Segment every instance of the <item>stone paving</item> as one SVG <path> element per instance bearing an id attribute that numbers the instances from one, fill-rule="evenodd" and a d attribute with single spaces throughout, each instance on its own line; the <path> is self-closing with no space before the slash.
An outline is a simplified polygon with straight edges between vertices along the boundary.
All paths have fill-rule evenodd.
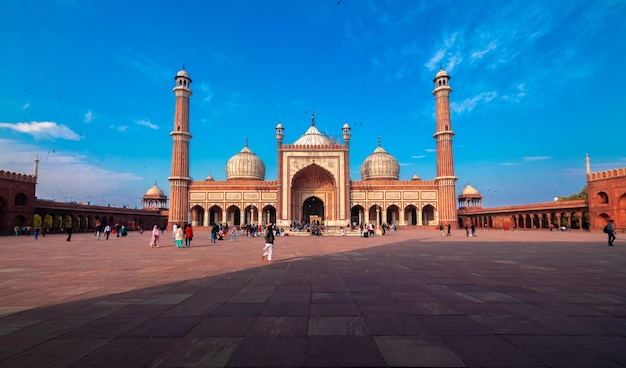
<path id="1" fill-rule="evenodd" d="M 476 367 L 626 367 L 626 241 L 619 239 L 609 248 L 603 233 L 479 230 L 476 237 L 466 237 L 464 231 L 453 231 L 452 237 L 441 237 L 438 231 L 401 231 L 371 238 L 347 237 L 281 237 L 276 240 L 274 264 L 260 261 L 263 239 L 241 237 L 210 244 L 208 233 L 197 231 L 191 248 L 176 249 L 170 233 L 165 233 L 159 249 L 148 246 L 148 233 L 97 241 L 93 234 L 74 234 L 68 243 L 63 235 L 49 235 L 36 241 L 30 237 L 0 237 L 0 367 L 345 367 L 349 366 Z"/>

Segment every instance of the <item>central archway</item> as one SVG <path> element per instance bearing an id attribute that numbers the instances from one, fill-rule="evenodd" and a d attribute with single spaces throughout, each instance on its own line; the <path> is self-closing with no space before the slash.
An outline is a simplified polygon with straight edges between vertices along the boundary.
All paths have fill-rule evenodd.
<path id="1" fill-rule="evenodd" d="M 305 222 L 310 223 L 317 220 L 321 223 L 324 218 L 324 205 L 323 201 L 319 198 L 313 196 L 306 199 L 303 204 L 302 211 L 302 217 Z"/>
<path id="2" fill-rule="evenodd" d="M 336 215 L 337 191 L 335 178 L 328 170 L 314 163 L 303 168 L 294 175 L 291 181 L 291 218 L 299 222 L 302 221 L 306 223 L 310 221 L 312 215 L 319 217 L 320 223 L 327 224 L 327 222 L 335 220 Z"/>

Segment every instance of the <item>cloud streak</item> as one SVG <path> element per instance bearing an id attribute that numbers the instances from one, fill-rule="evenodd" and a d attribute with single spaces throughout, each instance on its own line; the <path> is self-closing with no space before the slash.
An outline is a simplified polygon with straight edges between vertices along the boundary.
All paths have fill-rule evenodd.
<path id="1" fill-rule="evenodd" d="M 37 122 L 33 121 L 31 122 L 8 123 L 0 122 L 0 128 L 10 129 L 15 131 L 33 136 L 36 139 L 46 139 L 50 140 L 61 139 L 78 141 L 82 138 L 67 126 L 58 124 L 54 122 Z"/>
<path id="2" fill-rule="evenodd" d="M 523 158 L 523 160 L 529 162 L 534 161 L 538 161 L 547 160 L 553 158 L 550 156 L 527 156 Z"/>
<path id="3" fill-rule="evenodd" d="M 137 123 L 137 125 L 143 126 L 156 130 L 160 129 L 159 128 L 159 126 L 152 123 L 148 121 L 144 120 L 138 120 Z"/>

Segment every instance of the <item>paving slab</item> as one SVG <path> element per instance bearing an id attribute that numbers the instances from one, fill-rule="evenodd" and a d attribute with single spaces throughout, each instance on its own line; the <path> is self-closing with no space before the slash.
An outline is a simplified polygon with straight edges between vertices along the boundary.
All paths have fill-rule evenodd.
<path id="1" fill-rule="evenodd" d="M 479 230 L 476 237 L 466 237 L 464 231 L 453 231 L 451 237 L 443 237 L 435 230 L 401 230 L 369 238 L 350 236 L 288 236 L 276 238 L 273 264 L 261 261 L 263 239 L 243 237 L 210 243 L 209 233 L 197 228 L 192 248 L 176 248 L 170 233 L 165 233 L 160 248 L 150 248 L 147 234 L 97 240 L 92 233 L 76 233 L 68 243 L 65 236 L 52 234 L 35 240 L 28 236 L 0 238 L 0 367 L 352 367 L 356 366 L 467 367 L 626 367 L 626 241 L 619 239 L 609 248 L 603 233 L 573 232 Z"/>

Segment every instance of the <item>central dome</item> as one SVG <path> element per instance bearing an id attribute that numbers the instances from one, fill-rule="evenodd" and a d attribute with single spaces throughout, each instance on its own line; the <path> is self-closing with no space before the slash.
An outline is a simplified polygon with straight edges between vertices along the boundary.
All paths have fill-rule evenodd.
<path id="1" fill-rule="evenodd" d="M 331 145 L 332 143 L 330 139 L 322 134 L 319 130 L 315 127 L 314 114 L 312 116 L 311 127 L 293 144 L 298 145 Z"/>
<path id="2" fill-rule="evenodd" d="M 378 141 L 378 146 L 373 153 L 368 156 L 363 162 L 361 166 L 361 172 L 362 180 L 377 179 L 384 179 L 399 180 L 399 175 L 400 167 L 398 161 L 381 147 L 380 137 Z"/>
<path id="3" fill-rule="evenodd" d="M 248 148 L 247 138 L 246 143 L 242 150 L 228 160 L 226 169 L 227 173 L 227 180 L 234 179 L 243 179 L 264 180 L 265 172 L 265 166 L 262 160 Z"/>

